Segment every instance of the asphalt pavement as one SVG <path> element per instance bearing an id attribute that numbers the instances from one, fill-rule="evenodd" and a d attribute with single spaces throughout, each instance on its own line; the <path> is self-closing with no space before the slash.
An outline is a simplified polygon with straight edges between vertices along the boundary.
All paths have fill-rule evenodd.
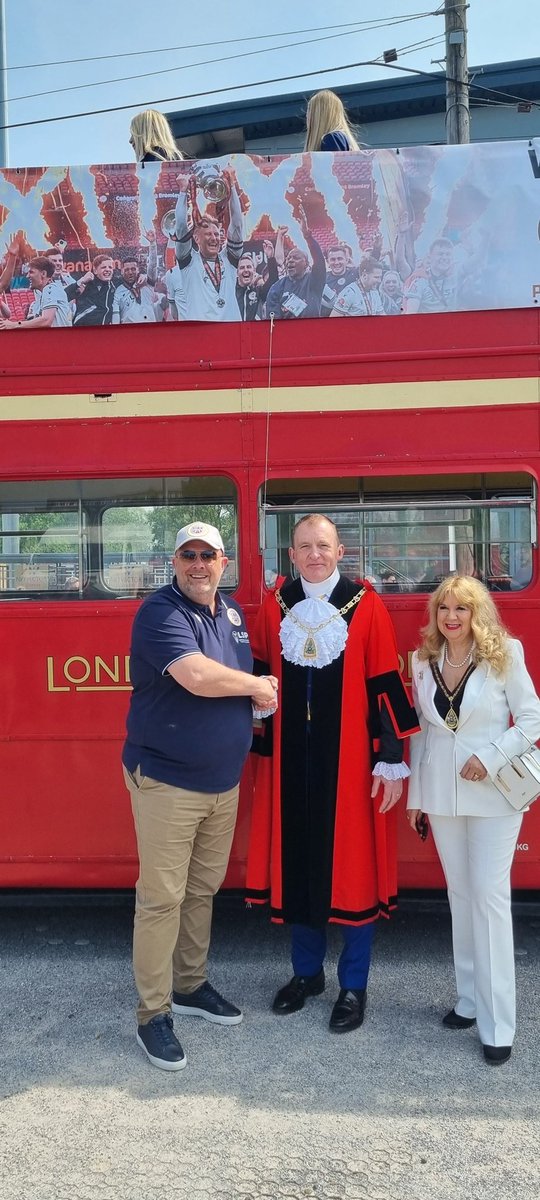
<path id="1" fill-rule="evenodd" d="M 457 1033 L 441 1027 L 441 1017 L 454 1001 L 448 913 L 403 911 L 378 927 L 364 1026 L 351 1034 L 330 1034 L 327 1021 L 337 992 L 335 969 L 340 933 L 331 931 L 326 992 L 293 1016 L 275 1017 L 270 1010 L 272 995 L 290 976 L 287 929 L 271 926 L 263 910 L 244 911 L 241 902 L 220 897 L 216 907 L 209 977 L 216 987 L 245 1010 L 244 1023 L 227 1029 L 193 1017 L 175 1018 L 175 1028 L 189 1059 L 186 1069 L 175 1074 L 154 1069 L 135 1042 L 134 993 L 130 962 L 132 898 L 109 901 L 11 903 L 0 908 L 0 986 L 2 1029 L 0 1048 L 0 1195 L 3 1200 L 421 1200 L 531 1200 L 540 1193 L 539 1026 L 540 919 L 535 912 L 515 918 L 519 1032 L 511 1061 L 497 1068 L 485 1064 L 475 1029 Z"/>

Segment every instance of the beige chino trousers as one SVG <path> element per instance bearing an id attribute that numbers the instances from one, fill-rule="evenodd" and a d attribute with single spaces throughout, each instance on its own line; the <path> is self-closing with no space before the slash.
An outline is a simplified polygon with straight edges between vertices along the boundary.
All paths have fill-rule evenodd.
<path id="1" fill-rule="evenodd" d="M 139 1024 L 145 1024 L 158 1014 L 171 1011 L 171 989 L 186 994 L 194 991 L 206 980 L 206 966 L 211 930 L 213 897 L 223 882 L 229 858 L 237 815 L 239 786 L 220 794 L 193 792 L 141 776 L 139 767 L 132 776 L 124 767 L 124 779 L 131 797 L 140 865 L 136 889 L 133 953 L 134 976 L 139 995 L 137 1014 Z"/>

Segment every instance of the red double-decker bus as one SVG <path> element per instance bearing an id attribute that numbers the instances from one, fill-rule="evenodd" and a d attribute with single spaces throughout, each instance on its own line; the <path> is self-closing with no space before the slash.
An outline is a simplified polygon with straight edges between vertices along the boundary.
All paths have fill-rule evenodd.
<path id="1" fill-rule="evenodd" d="M 540 459 L 539 386 L 539 312 L 530 310 L 340 320 L 214 325 L 174 324 L 0 333 L 0 512 L 0 622 L 2 653 L 0 887 L 109 888 L 132 886 L 136 875 L 136 854 L 127 794 L 121 780 L 120 753 L 130 686 L 128 653 L 131 622 L 142 595 L 170 579 L 174 532 L 186 520 L 200 517 L 221 524 L 230 561 L 224 582 L 252 618 L 265 589 L 286 566 L 290 527 L 300 513 L 316 509 L 336 519 L 346 548 L 345 570 L 374 580 L 394 618 L 406 678 L 430 588 L 448 570 L 476 571 L 494 591 L 505 623 L 524 642 L 529 668 L 540 687 L 537 524 Z M 432 843 L 421 844 L 400 821 L 400 887 L 442 887 L 442 877 Z M 529 889 L 540 885 L 540 805 L 525 816 L 514 868 L 514 886 Z M 252 782 L 248 765 L 227 886 L 242 886 Z"/>

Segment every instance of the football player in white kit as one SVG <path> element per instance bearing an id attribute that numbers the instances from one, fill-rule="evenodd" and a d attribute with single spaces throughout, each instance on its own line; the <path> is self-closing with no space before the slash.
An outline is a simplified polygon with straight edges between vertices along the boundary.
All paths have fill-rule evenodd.
<path id="1" fill-rule="evenodd" d="M 222 227 L 216 218 L 205 214 L 188 229 L 187 199 L 189 176 L 178 176 L 180 190 L 176 207 L 176 232 L 175 251 L 182 282 L 182 287 L 175 287 L 175 302 L 179 320 L 218 321 L 238 321 L 239 314 L 236 296 L 237 266 L 243 247 L 242 213 L 236 186 L 232 184 L 227 202 L 229 214 L 226 242 L 221 250 Z"/>

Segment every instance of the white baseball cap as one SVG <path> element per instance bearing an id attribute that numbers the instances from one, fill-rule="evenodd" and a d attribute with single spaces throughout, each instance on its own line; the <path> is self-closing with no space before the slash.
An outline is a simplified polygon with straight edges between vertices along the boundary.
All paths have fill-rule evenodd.
<path id="1" fill-rule="evenodd" d="M 198 540 L 203 541 L 216 550 L 224 553 L 224 543 L 218 529 L 212 525 L 202 522 L 193 522 L 183 527 L 177 532 L 175 544 L 175 551 L 181 548 L 188 542 L 192 540 Z"/>

